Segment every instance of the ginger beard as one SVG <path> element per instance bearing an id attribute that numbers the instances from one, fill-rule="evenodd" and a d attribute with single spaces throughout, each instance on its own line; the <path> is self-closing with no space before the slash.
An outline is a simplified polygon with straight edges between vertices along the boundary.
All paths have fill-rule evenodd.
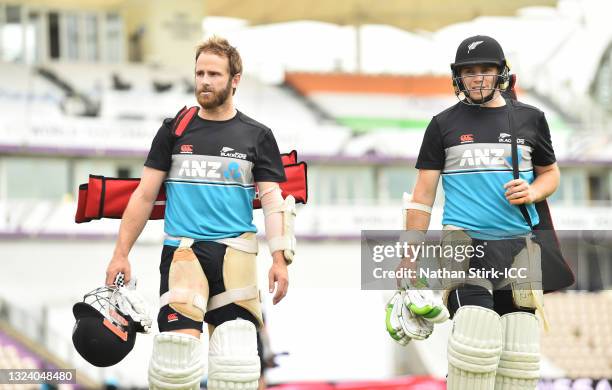
<path id="1" fill-rule="evenodd" d="M 230 77 L 226 86 L 222 90 L 216 91 L 210 86 L 204 86 L 201 88 L 196 88 L 196 98 L 201 107 L 205 109 L 214 109 L 224 104 L 227 100 L 232 92 L 232 77 Z"/>

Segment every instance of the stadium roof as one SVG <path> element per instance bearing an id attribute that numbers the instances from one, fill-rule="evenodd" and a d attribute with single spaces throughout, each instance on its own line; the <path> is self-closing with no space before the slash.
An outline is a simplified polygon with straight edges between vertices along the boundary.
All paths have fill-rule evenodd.
<path id="1" fill-rule="evenodd" d="M 514 15 L 517 9 L 530 6 L 556 6 L 558 0 L 515 0 L 511 1 L 469 0 L 458 2 L 454 0 L 387 0 L 373 3 L 369 0 L 338 0 L 334 1 L 322 0 L 268 0 L 264 2 L 257 0 L 206 0 L 206 13 L 210 16 L 221 16 L 245 19 L 252 25 L 268 24 L 300 20 L 312 20 L 344 25 L 381 24 L 391 25 L 408 30 L 424 30 L 433 31 L 450 24 L 468 20 L 485 15 Z"/>

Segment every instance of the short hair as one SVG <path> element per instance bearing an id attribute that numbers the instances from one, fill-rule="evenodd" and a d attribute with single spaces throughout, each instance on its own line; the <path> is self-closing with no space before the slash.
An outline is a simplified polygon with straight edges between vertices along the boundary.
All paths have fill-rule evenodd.
<path id="1" fill-rule="evenodd" d="M 228 59 L 230 76 L 232 77 L 242 72 L 242 61 L 240 55 L 235 47 L 231 46 L 226 39 L 215 35 L 214 35 L 197 46 L 195 58 L 196 62 L 201 53 L 212 53 Z"/>

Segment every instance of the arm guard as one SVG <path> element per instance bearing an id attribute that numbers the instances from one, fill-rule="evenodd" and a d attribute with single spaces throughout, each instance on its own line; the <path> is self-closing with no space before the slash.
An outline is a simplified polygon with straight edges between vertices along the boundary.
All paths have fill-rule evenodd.
<path id="1" fill-rule="evenodd" d="M 402 197 L 404 213 L 404 218 L 406 212 L 407 214 L 407 210 L 412 209 L 422 211 L 431 214 L 432 210 L 432 207 L 421 203 L 417 203 L 412 201 L 412 196 L 405 192 L 404 192 Z"/>
<path id="2" fill-rule="evenodd" d="M 295 254 L 296 240 L 294 234 L 294 224 L 296 213 L 295 199 L 290 194 L 286 199 L 282 199 L 280 188 L 276 185 L 263 191 L 260 195 L 261 202 L 265 220 L 266 236 L 271 253 L 281 249 L 288 265 L 292 262 Z"/>

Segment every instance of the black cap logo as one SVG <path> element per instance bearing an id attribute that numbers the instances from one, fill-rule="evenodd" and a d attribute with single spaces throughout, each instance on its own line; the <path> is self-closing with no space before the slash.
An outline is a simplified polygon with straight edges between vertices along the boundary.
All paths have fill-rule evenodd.
<path id="1" fill-rule="evenodd" d="M 471 50 L 473 50 L 479 45 L 483 43 L 485 41 L 475 41 L 468 45 L 468 49 L 467 53 L 469 54 Z"/>

